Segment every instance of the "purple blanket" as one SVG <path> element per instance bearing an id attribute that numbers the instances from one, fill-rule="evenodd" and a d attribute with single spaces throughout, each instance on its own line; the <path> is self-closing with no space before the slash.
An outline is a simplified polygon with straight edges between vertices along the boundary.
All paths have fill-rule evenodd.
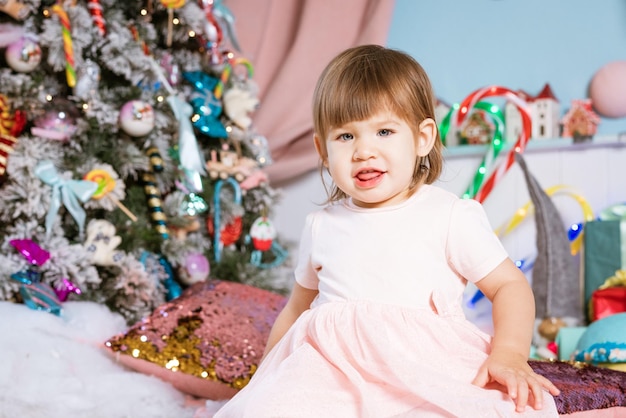
<path id="1" fill-rule="evenodd" d="M 538 373 L 548 378 L 561 390 L 561 394 L 554 398 L 559 414 L 568 414 L 576 412 L 620 406 L 626 406 L 626 372 L 613 370 L 580 363 L 540 361 L 529 361 L 530 366 Z"/>

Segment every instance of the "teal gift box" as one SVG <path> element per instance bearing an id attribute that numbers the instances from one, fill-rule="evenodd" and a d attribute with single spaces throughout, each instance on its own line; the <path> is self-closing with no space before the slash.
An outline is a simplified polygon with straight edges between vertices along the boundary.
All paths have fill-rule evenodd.
<path id="1" fill-rule="evenodd" d="M 584 228 L 584 301 L 587 308 L 592 294 L 596 290 L 609 278 L 615 275 L 617 270 L 626 269 L 626 205 L 615 205 L 604 210 L 599 216 L 599 220 L 586 222 Z"/>
<path id="2" fill-rule="evenodd" d="M 566 361 L 571 361 L 579 341 L 581 337 L 586 331 L 587 327 L 563 327 L 558 330 L 555 342 L 557 346 L 559 360 Z"/>
<path id="3" fill-rule="evenodd" d="M 587 305 L 592 293 L 610 277 L 614 275 L 616 271 L 622 269 L 622 245 L 626 245 L 626 221 L 606 220 L 608 221 L 591 221 L 586 223 L 584 229 L 584 274 L 585 304 Z M 624 230 L 624 238 L 622 238 L 622 230 Z"/>

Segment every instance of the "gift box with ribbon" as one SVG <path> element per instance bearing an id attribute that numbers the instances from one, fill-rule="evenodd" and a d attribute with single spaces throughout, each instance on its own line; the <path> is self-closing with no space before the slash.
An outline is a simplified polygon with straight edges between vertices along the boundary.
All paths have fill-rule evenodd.
<path id="1" fill-rule="evenodd" d="M 615 275 L 609 278 L 596 290 L 592 293 L 588 308 L 589 309 L 588 316 L 590 321 L 595 321 L 605 317 L 619 313 L 626 312 L 626 270 L 617 270 Z"/>
<path id="2" fill-rule="evenodd" d="M 598 220 L 586 222 L 584 228 L 584 296 L 585 306 L 589 309 L 593 293 L 603 285 L 607 279 L 615 275 L 617 271 L 626 269 L 626 205 L 614 205 L 601 212 Z"/>

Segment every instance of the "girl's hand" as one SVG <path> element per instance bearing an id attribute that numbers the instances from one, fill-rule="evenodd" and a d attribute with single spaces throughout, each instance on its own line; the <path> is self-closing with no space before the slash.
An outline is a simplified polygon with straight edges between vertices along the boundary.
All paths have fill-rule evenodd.
<path id="1" fill-rule="evenodd" d="M 559 395 L 560 391 L 553 383 L 546 378 L 534 372 L 528 363 L 526 358 L 514 352 L 506 351 L 492 353 L 482 365 L 472 383 L 478 386 L 491 389 L 496 388 L 508 394 L 515 402 L 517 412 L 523 412 L 528 405 L 537 410 L 543 408 L 543 393 L 544 389 L 554 396 Z"/>

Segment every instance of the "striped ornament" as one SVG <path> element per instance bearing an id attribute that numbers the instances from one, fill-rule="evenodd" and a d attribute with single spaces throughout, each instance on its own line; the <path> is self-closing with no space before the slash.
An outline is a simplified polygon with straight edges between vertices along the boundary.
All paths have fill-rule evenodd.
<path id="1" fill-rule="evenodd" d="M 167 226 L 167 219 L 162 207 L 161 195 L 154 174 L 150 172 L 144 172 L 142 175 L 142 179 L 144 186 L 144 191 L 146 195 L 151 219 L 155 229 L 161 236 L 165 240 L 169 239 L 169 230 Z"/>
<path id="2" fill-rule="evenodd" d="M 17 142 L 17 138 L 9 135 L 0 135 L 0 176 L 4 175 L 8 162 L 8 156 L 13 150 Z"/>

